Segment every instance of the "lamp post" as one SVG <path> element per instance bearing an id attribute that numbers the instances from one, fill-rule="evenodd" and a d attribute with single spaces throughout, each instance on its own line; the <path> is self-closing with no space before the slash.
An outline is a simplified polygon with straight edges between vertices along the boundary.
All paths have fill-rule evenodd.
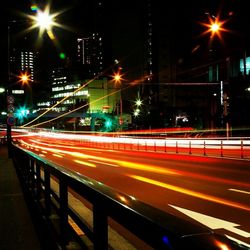
<path id="1" fill-rule="evenodd" d="M 6 120 L 7 130 L 7 139 L 8 153 L 8 157 L 10 158 L 12 157 L 11 144 L 12 139 L 11 132 L 11 127 L 13 126 L 14 122 L 14 118 L 13 114 L 14 110 L 14 96 L 12 95 L 11 84 L 12 86 L 12 81 L 11 62 L 11 55 L 10 51 L 11 45 L 10 47 L 11 41 L 10 33 L 11 23 L 15 23 L 15 20 L 11 20 L 13 21 L 8 21 L 8 24 L 7 29 L 8 27 L 7 34 L 7 50 L 8 56 L 7 60 L 8 68 L 8 84 L 6 90 L 7 118 Z"/>
<path id="2" fill-rule="evenodd" d="M 119 108 L 120 106 L 119 119 L 120 131 L 122 131 L 123 119 L 123 110 L 122 103 L 123 105 L 122 98 L 122 94 L 120 90 L 120 99 L 119 101 L 120 103 Z M 122 89 L 122 74 L 120 72 L 121 68 L 119 67 L 118 73 L 117 71 L 113 76 L 113 80 L 115 81 L 115 84 L 120 84 L 120 89 L 121 91 Z"/>
<path id="3" fill-rule="evenodd" d="M 212 15 L 209 13 L 205 13 L 208 17 L 208 22 L 204 23 L 200 23 L 207 29 L 203 32 L 202 36 L 207 34 L 210 35 L 210 47 L 216 38 L 220 40 L 222 40 L 222 32 L 227 32 L 230 30 L 227 30 L 224 26 L 227 20 L 220 20 L 220 18 L 221 17 Z M 220 87 L 220 95 L 219 93 L 220 101 L 220 117 L 221 127 L 224 127 L 224 118 L 227 118 L 228 113 L 227 110 L 227 106 L 229 97 L 228 96 L 224 88 L 224 81 L 222 80 L 219 81 L 219 68 L 217 64 L 216 66 L 216 78 L 215 80 L 212 76 L 213 79 L 210 79 L 216 81 Z M 226 130 L 227 138 L 229 135 L 229 123 L 227 119 L 225 124 L 226 126 Z M 214 73 L 210 74 L 213 76 Z"/>
<path id="4" fill-rule="evenodd" d="M 16 20 L 8 21 L 7 42 L 7 50 L 8 56 L 7 54 L 8 74 L 8 84 L 6 89 L 7 95 L 6 93 L 7 99 L 6 101 L 7 105 L 7 112 L 8 114 L 6 123 L 7 127 L 7 137 L 8 153 L 10 159 L 11 157 L 11 143 L 12 139 L 11 132 L 11 128 L 14 124 L 15 119 L 14 118 L 14 97 L 12 94 L 12 84 L 14 84 L 13 73 L 11 70 L 12 55 L 11 52 L 11 24 L 20 22 Z M 49 14 L 49 6 L 44 11 L 38 10 L 37 11 L 36 15 L 32 16 L 27 16 L 28 18 L 20 21 L 23 23 L 29 23 L 32 25 L 29 29 L 35 28 L 39 28 L 39 33 L 40 37 L 46 30 L 50 38 L 54 39 L 52 28 L 56 23 L 54 21 L 54 15 Z M 19 76 L 19 81 L 23 84 L 27 84 L 30 80 L 30 76 L 26 73 L 24 73 Z"/>

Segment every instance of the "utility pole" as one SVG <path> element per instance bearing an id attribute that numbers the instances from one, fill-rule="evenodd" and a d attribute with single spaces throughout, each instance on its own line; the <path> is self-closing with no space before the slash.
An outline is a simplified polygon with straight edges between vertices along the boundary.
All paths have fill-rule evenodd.
<path id="1" fill-rule="evenodd" d="M 7 129 L 7 139 L 8 153 L 8 157 L 10 158 L 12 157 L 11 144 L 12 140 L 11 127 L 13 124 L 14 118 L 12 118 L 13 116 L 12 112 L 14 112 L 14 107 L 13 109 L 14 102 L 14 98 L 11 94 L 11 81 L 10 54 L 10 23 L 9 20 L 7 25 L 8 31 L 7 37 L 8 41 L 7 53 L 8 74 L 7 93 L 6 97 L 7 109 L 7 117 L 6 121 Z"/>

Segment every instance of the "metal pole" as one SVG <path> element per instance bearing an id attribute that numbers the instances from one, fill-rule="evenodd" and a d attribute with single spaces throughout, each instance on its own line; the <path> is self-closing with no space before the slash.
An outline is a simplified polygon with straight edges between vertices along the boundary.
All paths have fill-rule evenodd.
<path id="1" fill-rule="evenodd" d="M 11 158 L 12 158 L 12 154 L 11 143 L 12 139 L 11 132 L 11 126 L 7 123 L 7 119 L 6 121 L 7 125 L 7 141 L 8 153 L 8 157 Z"/>
<path id="2" fill-rule="evenodd" d="M 8 74 L 8 84 L 7 88 L 6 103 L 6 109 L 7 107 L 7 100 L 8 94 L 9 96 L 11 91 L 10 89 L 11 79 L 10 62 L 10 25 L 8 20 L 7 27 L 7 44 L 7 56 Z M 12 138 L 11 133 L 11 125 L 9 124 L 8 123 L 6 118 L 7 132 L 7 138 L 8 156 L 10 158 L 12 158 L 11 145 Z"/>

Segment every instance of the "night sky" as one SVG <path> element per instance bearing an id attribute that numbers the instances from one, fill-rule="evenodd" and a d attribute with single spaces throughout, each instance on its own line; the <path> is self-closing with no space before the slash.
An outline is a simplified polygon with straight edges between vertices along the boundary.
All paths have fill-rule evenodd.
<path id="1" fill-rule="evenodd" d="M 4 6 L 4 11 L 0 18 L 0 25 L 2 32 L 0 39 L 0 50 L 1 54 L 0 61 L 1 66 L 0 73 L 1 83 L 7 80 L 7 66 L 8 34 L 8 26 L 10 26 L 10 35 L 18 37 L 28 37 L 31 45 L 36 47 L 43 55 L 49 59 L 56 56 L 60 52 L 64 52 L 68 54 L 71 49 L 72 44 L 70 43 L 75 35 L 83 36 L 86 35 L 93 25 L 91 21 L 87 16 L 91 14 L 88 10 L 91 6 L 84 1 L 78 0 L 70 0 L 72 1 L 63 0 L 50 2 L 51 8 L 51 13 L 60 12 L 55 21 L 60 24 L 64 24 L 64 27 L 60 28 L 55 28 L 54 31 L 58 41 L 55 45 L 45 34 L 41 42 L 37 42 L 38 30 L 33 30 L 27 33 L 16 34 L 16 30 L 24 31 L 29 23 L 23 25 L 21 20 L 28 20 L 25 14 L 34 15 L 30 7 L 34 1 L 26 0 L 7 0 Z M 16 29 L 12 28 L 10 23 L 14 20 L 18 20 L 19 29 L 15 23 Z M 41 8 L 45 5 L 45 1 L 40 1 L 42 4 L 36 3 Z"/>
<path id="2" fill-rule="evenodd" d="M 190 1 L 182 0 L 178 0 L 171 2 L 167 1 L 153 0 L 156 10 L 160 13 L 158 22 L 162 29 L 168 29 L 167 25 L 176 31 L 176 53 L 180 60 L 188 59 L 192 51 L 202 40 L 199 36 L 203 30 L 197 21 L 203 21 L 207 20 L 206 12 L 212 15 L 219 15 L 224 19 L 228 19 L 227 26 L 233 29 L 238 29 L 231 32 L 227 32 L 224 36 L 230 37 L 225 45 L 233 41 L 228 42 L 232 37 L 237 38 L 237 32 L 241 33 L 246 30 L 247 20 L 245 20 L 247 15 L 243 13 L 243 10 L 248 8 L 241 7 L 245 0 L 194 0 Z M 40 45 L 39 50 L 50 53 L 52 58 L 59 49 L 70 54 L 72 44 L 71 42 L 75 35 L 83 36 L 93 29 L 94 25 L 94 13 L 92 7 L 93 1 L 75 0 L 55 0 L 50 2 L 53 12 L 61 11 L 61 13 L 57 18 L 57 22 L 68 26 L 63 29 L 56 29 L 55 33 L 58 38 L 58 43 L 55 47 L 46 37 Z M 105 18 L 108 18 L 110 23 L 110 32 L 115 39 L 113 46 L 116 51 L 114 56 L 118 55 L 121 57 L 129 53 L 133 37 L 128 38 L 124 32 L 136 27 L 137 23 L 133 23 L 142 21 L 135 18 L 136 14 L 140 15 L 141 9 L 140 4 L 146 1 L 140 0 L 133 0 L 122 1 L 106 0 L 110 7 L 109 12 Z M 1 70 L 1 82 L 5 81 L 6 77 L 7 59 L 7 32 L 8 20 L 12 20 L 20 18 L 20 13 L 27 13 L 32 14 L 30 7 L 34 1 L 28 0 L 9 0 L 4 3 L 4 12 L 0 18 L 2 34 L 0 40 L 1 58 L 0 56 Z M 173 14 L 170 24 L 163 23 L 167 16 Z M 118 44 L 123 41 L 128 41 L 128 49 Z M 208 36 L 202 39 L 208 43 L 209 39 Z M 32 30 L 31 35 L 36 36 L 36 32 Z M 43 4 L 47 1 L 39 1 Z M 134 33 L 135 39 L 137 34 Z"/>

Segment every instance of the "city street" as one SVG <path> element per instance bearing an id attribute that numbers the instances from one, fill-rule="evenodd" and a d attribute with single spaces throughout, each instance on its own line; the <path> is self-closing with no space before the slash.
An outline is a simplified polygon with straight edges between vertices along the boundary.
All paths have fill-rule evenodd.
<path id="1" fill-rule="evenodd" d="M 230 238 L 242 242 L 250 248 L 250 162 L 247 160 L 235 160 L 223 158 L 215 158 L 187 155 L 160 153 L 111 149 L 90 148 L 71 140 L 64 140 L 39 137 L 34 136 L 32 137 L 23 137 L 19 142 L 22 147 L 29 150 L 50 161 L 77 172 L 83 175 L 94 179 L 102 183 L 161 209 L 167 212 L 172 213 L 182 218 L 204 224 L 218 233 L 227 235 Z"/>

